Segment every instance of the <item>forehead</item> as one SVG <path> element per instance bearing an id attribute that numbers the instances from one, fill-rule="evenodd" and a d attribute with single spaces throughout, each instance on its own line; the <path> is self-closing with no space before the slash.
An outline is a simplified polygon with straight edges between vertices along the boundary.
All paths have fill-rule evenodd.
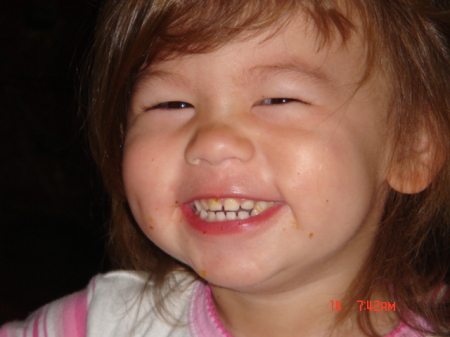
<path id="1" fill-rule="evenodd" d="M 325 45 L 323 45 L 316 28 L 302 11 L 288 22 L 276 23 L 269 27 L 259 30 L 258 34 L 244 32 L 234 40 L 227 42 L 211 51 L 195 54 L 174 54 L 169 59 L 153 62 L 140 76 L 139 83 L 162 80 L 185 85 L 183 74 L 205 72 L 214 73 L 219 71 L 222 77 L 224 73 L 221 68 L 226 67 L 230 70 L 227 74 L 237 82 L 254 79 L 262 79 L 266 80 L 273 76 L 284 75 L 292 77 L 299 76 L 313 82 L 338 86 L 343 84 L 358 83 L 363 76 L 366 50 L 362 39 L 358 34 L 354 34 L 344 42 L 339 36 Z"/>

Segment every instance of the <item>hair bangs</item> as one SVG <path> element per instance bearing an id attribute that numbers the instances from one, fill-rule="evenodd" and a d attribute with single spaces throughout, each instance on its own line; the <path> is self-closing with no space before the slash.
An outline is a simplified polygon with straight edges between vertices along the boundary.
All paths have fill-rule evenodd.
<path id="1" fill-rule="evenodd" d="M 303 12 L 316 30 L 320 48 L 333 41 L 338 34 L 344 43 L 349 39 L 355 26 L 348 18 L 354 15 L 349 11 L 354 7 L 347 4 L 345 8 L 334 1 L 324 1 L 312 0 L 306 1 L 284 0 L 251 0 L 247 1 L 231 0 L 209 0 L 200 2 L 193 0 L 164 2 L 171 2 L 159 14 L 158 18 L 153 17 L 150 11 L 134 41 L 135 48 L 132 55 L 140 54 L 141 58 L 138 62 L 142 68 L 156 61 L 161 61 L 183 55 L 211 52 L 229 42 L 253 37 L 261 33 L 265 29 L 271 29 L 268 39 L 293 20 L 297 19 L 299 12 Z"/>

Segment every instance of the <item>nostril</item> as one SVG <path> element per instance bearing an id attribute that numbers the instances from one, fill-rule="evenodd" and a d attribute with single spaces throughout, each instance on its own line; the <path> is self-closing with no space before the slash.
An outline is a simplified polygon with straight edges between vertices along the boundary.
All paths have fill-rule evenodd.
<path id="1" fill-rule="evenodd" d="M 203 162 L 212 165 L 219 165 L 226 161 L 232 160 L 236 160 L 240 162 L 245 162 L 251 159 L 254 153 L 254 148 L 252 143 L 246 135 L 239 132 L 230 126 L 224 125 L 219 126 L 215 125 L 212 125 L 198 129 L 194 136 L 187 146 L 185 153 L 186 162 L 191 165 L 199 165 Z"/>

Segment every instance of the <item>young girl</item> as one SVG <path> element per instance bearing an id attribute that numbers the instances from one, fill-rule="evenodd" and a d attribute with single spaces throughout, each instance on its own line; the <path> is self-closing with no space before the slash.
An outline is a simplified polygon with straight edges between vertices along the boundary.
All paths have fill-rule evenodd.
<path id="1" fill-rule="evenodd" d="M 448 2 L 426 0 L 348 1 L 232 0 L 109 0 L 101 11 L 93 60 L 90 120 L 93 151 L 112 197 L 112 238 L 117 265 L 130 271 L 119 271 L 95 277 L 86 290 L 41 308 L 25 322 L 6 325 L 0 331 L 0 336 L 367 336 L 450 336 L 449 298 L 446 294 L 449 272 L 450 121 L 449 86 Z"/>

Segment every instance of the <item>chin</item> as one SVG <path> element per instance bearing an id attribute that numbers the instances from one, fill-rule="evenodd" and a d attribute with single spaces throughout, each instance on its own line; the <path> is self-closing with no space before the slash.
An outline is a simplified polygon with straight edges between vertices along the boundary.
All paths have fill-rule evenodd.
<path id="1" fill-rule="evenodd" d="M 264 274 L 261 270 L 255 270 L 251 271 L 247 269 L 239 270 L 229 270 L 229 268 L 216 268 L 196 270 L 196 273 L 210 284 L 210 285 L 242 292 L 254 293 L 261 291 L 268 291 L 272 288 L 277 288 L 280 286 L 275 286 L 275 273 L 269 273 L 267 270 Z"/>

